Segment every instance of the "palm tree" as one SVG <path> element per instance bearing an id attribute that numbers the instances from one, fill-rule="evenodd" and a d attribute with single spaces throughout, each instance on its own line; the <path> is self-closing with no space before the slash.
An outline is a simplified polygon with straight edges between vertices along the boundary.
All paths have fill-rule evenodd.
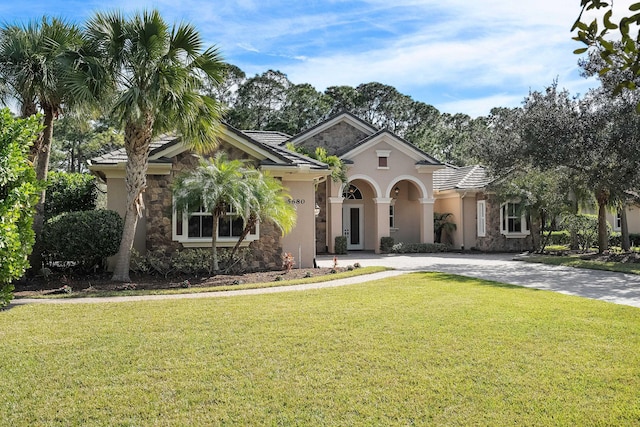
<path id="1" fill-rule="evenodd" d="M 230 211 L 235 213 L 240 217 L 246 220 L 243 200 L 249 192 L 247 180 L 243 179 L 244 171 L 244 163 L 239 160 L 229 160 L 225 152 L 218 152 L 213 159 L 201 159 L 198 167 L 177 177 L 173 184 L 173 193 L 175 206 L 178 213 L 195 209 L 201 207 L 212 215 L 213 224 L 212 231 L 212 271 L 219 271 L 217 252 L 217 238 L 220 219 Z"/>
<path id="2" fill-rule="evenodd" d="M 78 27 L 55 18 L 51 19 L 44 17 L 40 22 L 34 21 L 24 26 L 8 25 L 0 29 L 0 74 L 5 87 L 2 93 L 4 103 L 9 97 L 18 101 L 22 117 L 28 117 L 42 110 L 44 117 L 44 125 L 42 133 L 31 148 L 31 157 L 34 162 L 37 179 L 43 181 L 47 178 L 53 133 L 53 121 L 63 112 L 63 108 L 73 103 L 72 94 L 65 89 L 64 78 L 66 66 L 65 55 L 67 51 L 77 48 L 81 42 L 81 34 Z M 45 186 L 43 186 L 39 203 L 37 204 L 34 219 L 34 231 L 36 235 L 36 241 L 31 259 L 31 267 L 37 269 L 41 266 L 41 235 L 44 219 Z"/>
<path id="3" fill-rule="evenodd" d="M 119 13 L 97 13 L 86 25 L 83 33 L 87 43 L 74 56 L 75 73 L 68 80 L 69 89 L 74 97 L 92 101 L 96 103 L 110 101 L 110 116 L 124 128 L 125 149 L 128 157 L 125 180 L 127 195 L 124 229 L 112 281 L 129 281 L 130 256 L 138 219 L 144 209 L 143 196 L 146 186 L 146 176 L 150 143 L 153 137 L 164 132 L 178 130 L 186 143 L 197 151 L 210 151 L 217 145 L 216 132 L 222 112 L 221 104 L 201 93 L 205 84 L 219 84 L 223 79 L 224 65 L 216 48 L 203 49 L 202 38 L 193 26 L 183 23 L 170 27 L 156 10 L 126 18 Z"/>
<path id="4" fill-rule="evenodd" d="M 245 170 L 245 181 L 248 187 L 248 192 L 244 194 L 242 201 L 243 209 L 246 213 L 246 218 L 243 230 L 231 253 L 231 260 L 239 248 L 242 242 L 258 222 L 270 221 L 284 234 L 289 233 L 295 225 L 297 216 L 296 211 L 293 205 L 287 203 L 286 199 L 289 198 L 281 181 L 267 174 L 254 169 Z"/>
<path id="5" fill-rule="evenodd" d="M 445 239 L 447 243 L 452 244 L 452 238 L 451 233 L 457 229 L 457 225 L 449 220 L 453 217 L 453 213 L 434 213 L 434 223 L 435 243 L 446 243 L 441 240 Z"/>

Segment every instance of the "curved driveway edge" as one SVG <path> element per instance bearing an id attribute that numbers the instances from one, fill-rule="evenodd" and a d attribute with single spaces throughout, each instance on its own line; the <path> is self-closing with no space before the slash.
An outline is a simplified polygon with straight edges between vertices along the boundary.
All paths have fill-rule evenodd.
<path id="1" fill-rule="evenodd" d="M 514 260 L 514 254 L 424 254 L 378 255 L 370 253 L 353 253 L 347 256 L 338 256 L 338 265 L 343 266 L 359 263 L 363 266 L 384 266 L 394 268 L 393 270 L 325 282 L 267 288 L 182 294 L 58 299 L 14 299 L 10 306 L 34 303 L 47 304 L 97 303 L 112 302 L 149 301 L 179 299 L 211 298 L 276 293 L 343 286 L 395 276 L 410 272 L 427 271 L 449 273 L 538 289 L 546 290 L 640 308 L 640 276 L 628 274 L 531 263 Z M 333 256 L 320 256 L 317 263 L 322 267 L 333 267 Z"/>
<path id="2" fill-rule="evenodd" d="M 342 266 L 358 262 L 363 266 L 382 265 L 405 271 L 433 271 L 460 275 L 538 289 L 548 290 L 565 294 L 601 300 L 618 304 L 640 307 L 640 275 L 548 265 L 514 260 L 514 254 L 402 254 L 380 255 L 363 253 L 358 255 L 354 254 L 338 257 L 338 263 Z M 322 257 L 319 262 L 319 266 L 332 266 L 333 257 Z"/>
<path id="3" fill-rule="evenodd" d="M 14 299 L 8 307 L 29 304 L 63 304 L 86 303 L 123 302 L 189 299 L 227 297 L 245 295 L 267 294 L 336 287 L 365 282 L 401 275 L 406 273 L 406 271 L 391 270 L 381 272 L 322 282 L 305 284 L 240 290 L 219 291 L 177 294 L 153 295 L 101 297 L 67 298 L 58 298 L 54 299 L 42 298 L 26 298 Z"/>

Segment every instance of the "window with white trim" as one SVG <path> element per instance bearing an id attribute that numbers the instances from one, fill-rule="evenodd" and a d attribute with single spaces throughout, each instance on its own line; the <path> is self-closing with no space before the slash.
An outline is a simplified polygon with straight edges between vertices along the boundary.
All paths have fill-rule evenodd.
<path id="1" fill-rule="evenodd" d="M 502 205 L 500 213 L 501 227 L 501 233 L 507 237 L 519 238 L 524 237 L 530 234 L 529 228 L 527 223 L 525 214 L 519 203 L 508 202 Z"/>
<path id="2" fill-rule="evenodd" d="M 614 220 L 614 225 L 613 227 L 614 231 L 620 231 L 621 229 L 622 222 L 621 213 L 620 211 L 617 211 Z"/>
<path id="3" fill-rule="evenodd" d="M 378 169 L 389 169 L 388 159 L 391 152 L 391 150 L 376 150 L 376 152 L 378 160 Z"/>
<path id="4" fill-rule="evenodd" d="M 485 200 L 481 200 L 477 202 L 477 237 L 486 237 L 486 204 Z"/>
<path id="5" fill-rule="evenodd" d="M 389 208 L 389 227 L 391 228 L 395 228 L 395 207 L 394 205 L 390 205 Z"/>
<path id="6" fill-rule="evenodd" d="M 196 210 L 191 212 L 185 211 L 181 212 L 175 211 L 173 221 L 173 239 L 185 243 L 203 243 L 202 247 L 211 242 L 213 229 L 213 217 L 211 213 L 206 211 L 202 205 Z M 228 209 L 226 213 L 218 221 L 218 234 L 217 238 L 219 243 L 224 246 L 225 243 L 235 243 L 241 235 L 244 228 L 244 221 L 232 209 Z M 250 242 L 259 239 L 257 224 L 249 233 L 244 240 Z"/>

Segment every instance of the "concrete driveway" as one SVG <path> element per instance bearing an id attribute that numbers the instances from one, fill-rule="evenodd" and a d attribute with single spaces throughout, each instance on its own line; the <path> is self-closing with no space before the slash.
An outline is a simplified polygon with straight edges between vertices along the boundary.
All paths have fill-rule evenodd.
<path id="1" fill-rule="evenodd" d="M 514 260 L 514 254 L 404 254 L 378 255 L 370 253 L 354 253 L 337 257 L 339 267 L 359 262 L 363 266 L 386 266 L 405 271 L 432 271 L 449 273 L 501 282 L 516 285 L 552 291 L 625 305 L 640 307 L 640 276 L 627 274 L 530 263 Z M 318 256 L 318 264 L 322 267 L 329 267 L 333 265 L 333 256 Z"/>

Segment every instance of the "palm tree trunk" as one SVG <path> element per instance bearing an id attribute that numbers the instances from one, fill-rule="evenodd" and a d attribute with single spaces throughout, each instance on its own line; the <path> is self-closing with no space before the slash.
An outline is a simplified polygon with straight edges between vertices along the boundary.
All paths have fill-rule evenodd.
<path id="1" fill-rule="evenodd" d="M 212 240 L 211 255 L 212 253 L 212 262 L 211 267 L 213 274 L 219 271 L 218 259 L 217 252 L 217 239 L 219 224 L 219 220 L 220 216 L 213 214 Z"/>
<path id="2" fill-rule="evenodd" d="M 146 124 L 138 125 L 128 123 L 125 127 L 125 147 L 128 159 L 126 167 L 125 185 L 127 192 L 127 197 L 123 231 L 112 280 L 122 282 L 130 282 L 129 270 L 130 268 L 131 250 L 133 246 L 138 220 L 142 215 L 144 208 L 143 194 L 146 188 L 146 178 L 148 163 L 149 147 L 151 139 L 152 119 L 148 118 Z"/>
<path id="3" fill-rule="evenodd" d="M 623 251 L 630 251 L 630 241 L 629 230 L 628 226 L 626 209 L 625 203 L 623 203 L 620 211 L 621 221 L 621 245 Z"/>
<path id="4" fill-rule="evenodd" d="M 54 110 L 51 107 L 45 108 L 44 127 L 41 137 L 41 143 L 34 159 L 35 164 L 36 178 L 43 183 L 47 179 L 53 131 Z M 46 195 L 46 186 L 43 185 L 38 203 L 35 208 L 33 227 L 35 235 L 35 241 L 30 258 L 31 273 L 38 272 L 42 267 L 44 246 L 42 240 L 42 234 L 45 216 L 44 206 Z"/>
<path id="5" fill-rule="evenodd" d="M 257 219 L 256 219 L 252 217 L 248 219 L 244 229 L 238 240 L 234 246 L 229 257 L 229 261 L 232 262 L 231 261 L 238 250 L 241 244 L 249 233 L 251 229 L 256 225 Z"/>
<path id="6" fill-rule="evenodd" d="M 606 218 L 607 206 L 609 200 L 609 196 L 607 191 L 601 190 L 596 194 L 598 205 L 598 253 L 602 253 L 608 249 L 608 243 L 607 222 Z"/>

